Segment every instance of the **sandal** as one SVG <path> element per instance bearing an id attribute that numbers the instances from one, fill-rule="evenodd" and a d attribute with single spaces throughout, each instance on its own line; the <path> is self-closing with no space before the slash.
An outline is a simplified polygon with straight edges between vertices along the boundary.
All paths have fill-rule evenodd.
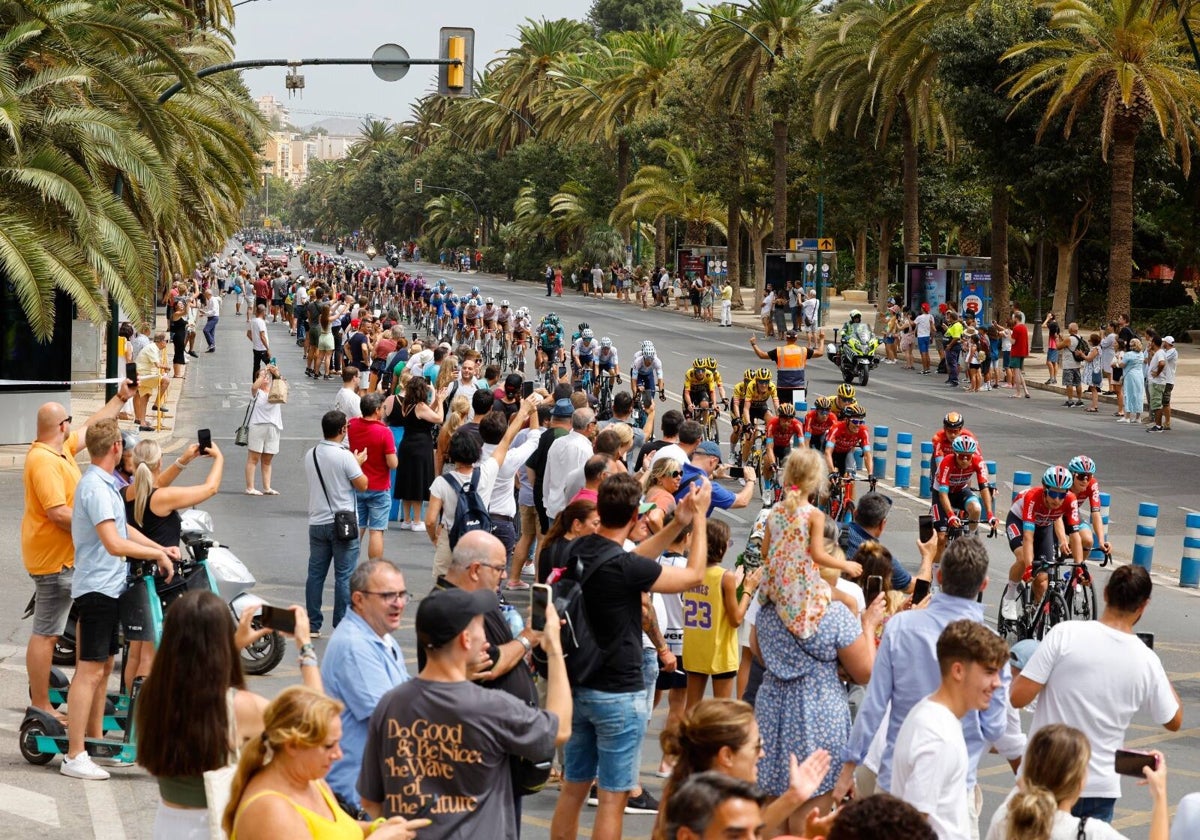
<path id="1" fill-rule="evenodd" d="M 267 488 L 262 491 L 263 495 L 271 496 L 275 496 L 280 495 L 278 491 L 272 488 Z"/>
<path id="2" fill-rule="evenodd" d="M 1090 413 L 1098 413 L 1099 408 L 1092 408 L 1090 407 L 1085 409 L 1085 412 Z"/>
<path id="3" fill-rule="evenodd" d="M 255 488 L 247 488 L 244 492 L 245 495 L 254 496 L 260 496 L 264 495 L 262 491 L 260 491 Z"/>

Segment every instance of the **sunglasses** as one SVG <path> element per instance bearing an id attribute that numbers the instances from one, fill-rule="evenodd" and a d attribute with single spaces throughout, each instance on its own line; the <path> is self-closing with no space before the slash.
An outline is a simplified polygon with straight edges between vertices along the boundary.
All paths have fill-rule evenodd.
<path id="1" fill-rule="evenodd" d="M 852 425 L 859 426 L 865 425 L 866 420 L 860 419 L 853 419 L 850 421 Z"/>
<path id="2" fill-rule="evenodd" d="M 682 471 L 678 470 L 664 473 L 664 477 L 677 478 L 682 476 Z"/>
<path id="3" fill-rule="evenodd" d="M 1066 491 L 1056 491 L 1046 490 L 1045 494 L 1048 498 L 1055 499 L 1063 499 L 1067 495 Z"/>

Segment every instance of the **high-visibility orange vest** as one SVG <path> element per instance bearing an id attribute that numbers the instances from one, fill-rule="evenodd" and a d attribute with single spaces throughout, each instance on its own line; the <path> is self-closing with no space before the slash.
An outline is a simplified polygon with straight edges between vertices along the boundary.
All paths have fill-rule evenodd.
<path id="1" fill-rule="evenodd" d="M 791 388 L 804 387 L 806 382 L 805 366 L 807 361 L 808 350 L 795 344 L 786 344 L 777 350 L 776 361 L 778 372 L 778 387 Z"/>

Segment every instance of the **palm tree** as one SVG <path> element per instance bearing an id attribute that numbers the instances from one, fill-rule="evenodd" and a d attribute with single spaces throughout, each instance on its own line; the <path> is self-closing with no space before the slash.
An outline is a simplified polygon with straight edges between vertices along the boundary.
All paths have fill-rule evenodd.
<path id="1" fill-rule="evenodd" d="M 433 198 L 425 204 L 427 216 L 423 232 L 432 239 L 436 247 L 447 245 L 452 247 L 458 245 L 471 242 L 476 221 L 473 208 L 465 201 L 455 195 L 444 195 Z"/>
<path id="2" fill-rule="evenodd" d="M 1162 141 L 1173 150 L 1178 150 L 1184 174 L 1190 173 L 1191 142 L 1200 141 L 1200 129 L 1194 116 L 1200 104 L 1200 76 L 1191 62 L 1188 46 L 1172 16 L 1152 16 L 1145 0 L 1061 0 L 1054 5 L 1050 22 L 1054 37 L 1018 44 L 1001 57 L 1006 60 L 1032 52 L 1038 60 L 1010 80 L 1009 94 L 1019 103 L 1046 100 L 1039 137 L 1058 115 L 1065 114 L 1064 133 L 1068 137 L 1079 114 L 1098 105 L 1101 154 L 1112 173 L 1110 204 L 1110 253 L 1107 304 L 1109 317 L 1129 313 L 1134 213 L 1133 192 L 1137 138 L 1147 122 L 1157 125 Z"/>
<path id="3" fill-rule="evenodd" d="M 656 139 L 650 143 L 650 150 L 662 153 L 666 159 L 666 166 L 642 166 L 623 193 L 620 201 L 610 216 L 609 223 L 617 227 L 641 221 L 656 222 L 660 219 L 672 218 L 685 222 L 687 242 L 703 242 L 707 227 L 712 227 L 724 234 L 726 230 L 722 217 L 720 200 L 715 196 L 702 190 L 699 185 L 700 172 L 693 155 L 686 149 L 665 139 Z"/>

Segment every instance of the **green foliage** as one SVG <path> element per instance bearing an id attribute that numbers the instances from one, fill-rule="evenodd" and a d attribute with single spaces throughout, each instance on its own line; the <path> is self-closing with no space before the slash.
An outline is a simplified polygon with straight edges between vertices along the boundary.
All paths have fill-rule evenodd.
<path id="1" fill-rule="evenodd" d="M 667 28 L 678 25 L 682 22 L 683 9 L 681 0 L 594 0 L 585 18 L 599 37 L 610 33 Z"/>
<path id="2" fill-rule="evenodd" d="M 1160 335 L 1171 335 L 1179 341 L 1188 340 L 1187 331 L 1200 330 L 1200 304 L 1193 304 L 1188 306 L 1182 306 L 1160 312 L 1153 317 L 1153 326 Z"/>
<path id="3" fill-rule="evenodd" d="M 1131 285 L 1131 306 L 1135 309 L 1170 309 L 1192 306 L 1193 300 L 1187 289 L 1179 279 L 1175 279 L 1167 283 L 1155 282 L 1146 282 Z"/>

